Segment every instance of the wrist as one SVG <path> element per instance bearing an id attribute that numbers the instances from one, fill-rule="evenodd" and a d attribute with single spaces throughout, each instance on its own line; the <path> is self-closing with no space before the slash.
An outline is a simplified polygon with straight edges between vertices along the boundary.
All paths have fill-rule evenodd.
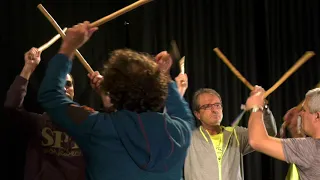
<path id="1" fill-rule="evenodd" d="M 35 69 L 35 67 L 27 65 L 25 65 L 22 70 L 20 74 L 20 76 L 28 80 L 29 80 L 29 79 L 31 75 Z"/>
<path id="2" fill-rule="evenodd" d="M 255 105 L 251 108 L 251 112 L 263 112 L 264 108 L 263 106 L 259 105 Z"/>
<path id="3" fill-rule="evenodd" d="M 67 58 L 68 56 L 70 60 L 72 60 L 74 56 L 74 53 L 75 49 L 65 44 L 62 44 L 60 48 L 58 53 L 61 54 L 63 54 L 67 56 Z"/>
<path id="4" fill-rule="evenodd" d="M 32 73 L 36 68 L 36 66 L 35 65 L 25 64 L 22 70 L 23 71 L 30 73 Z"/>

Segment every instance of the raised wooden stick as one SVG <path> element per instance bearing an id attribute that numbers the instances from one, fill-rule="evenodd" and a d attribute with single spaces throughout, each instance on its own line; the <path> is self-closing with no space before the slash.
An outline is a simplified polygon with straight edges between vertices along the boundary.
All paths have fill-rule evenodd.
<path id="1" fill-rule="evenodd" d="M 230 69 L 247 87 L 251 90 L 255 89 L 254 88 L 254 86 L 244 78 L 241 74 L 231 63 L 227 58 L 220 50 L 219 48 L 214 48 L 213 50 L 217 55 Z"/>
<path id="2" fill-rule="evenodd" d="M 291 68 L 275 83 L 272 87 L 265 92 L 264 97 L 266 97 L 270 94 L 277 88 L 292 74 L 302 65 L 308 60 L 316 54 L 312 51 L 307 51 Z"/>
<path id="3" fill-rule="evenodd" d="M 64 40 L 65 37 L 65 34 L 57 23 L 53 18 L 41 4 L 40 4 L 37 6 L 38 8 L 49 21 Z M 92 68 L 91 67 L 80 53 L 77 49 L 75 52 L 75 54 L 78 58 L 82 64 L 86 69 L 89 73 L 93 73 L 94 72 Z"/>
<path id="4" fill-rule="evenodd" d="M 61 36 L 62 35 L 58 34 L 51 39 L 51 40 L 44 44 L 40 47 L 37 49 L 41 52 L 42 52 L 48 48 L 58 40 Z M 63 31 L 65 33 L 67 29 L 68 28 L 64 28 Z"/>
<path id="5" fill-rule="evenodd" d="M 91 27 L 96 27 L 101 25 L 111 20 L 116 18 L 121 15 L 126 13 L 136 8 L 152 1 L 153 0 L 139 0 L 134 3 L 123 8 L 113 13 L 98 20 L 90 24 Z"/>
<path id="6" fill-rule="evenodd" d="M 185 56 L 183 56 L 179 61 L 180 69 L 180 73 L 183 74 L 185 73 Z"/>

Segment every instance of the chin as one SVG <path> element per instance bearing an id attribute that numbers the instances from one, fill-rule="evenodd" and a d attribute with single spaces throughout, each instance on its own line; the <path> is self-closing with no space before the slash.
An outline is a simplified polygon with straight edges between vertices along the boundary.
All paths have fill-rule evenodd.
<path id="1" fill-rule="evenodd" d="M 215 123 L 216 125 L 220 125 L 222 120 L 220 119 L 218 120 L 216 120 Z"/>
<path id="2" fill-rule="evenodd" d="M 216 121 L 210 124 L 213 126 L 217 126 L 220 125 L 221 121 Z"/>

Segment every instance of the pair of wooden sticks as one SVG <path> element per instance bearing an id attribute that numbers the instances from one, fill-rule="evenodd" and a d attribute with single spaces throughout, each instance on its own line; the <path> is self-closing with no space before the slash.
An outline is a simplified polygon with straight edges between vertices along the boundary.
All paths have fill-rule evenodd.
<path id="1" fill-rule="evenodd" d="M 287 79 L 301 66 L 312 57 L 316 54 L 312 51 L 307 51 L 303 56 L 299 58 L 299 59 L 283 76 L 269 89 L 265 92 L 264 96 L 265 98 L 268 96 L 275 90 Z M 219 49 L 220 48 L 214 48 L 213 50 L 217 55 L 230 69 L 250 90 L 254 90 L 254 86 L 247 81 L 241 74 L 231 63 L 227 58 Z"/>
<path id="2" fill-rule="evenodd" d="M 301 66 L 312 57 L 316 54 L 312 51 L 307 51 L 283 76 L 269 89 L 265 92 L 264 96 L 265 98 L 269 95 L 276 89 L 288 78 Z M 250 90 L 254 90 L 254 86 L 244 78 L 240 72 L 235 68 L 227 58 L 220 50 L 219 48 L 214 48 L 213 50 L 217 55 L 230 69 Z M 232 123 L 232 127 L 234 127 L 238 125 L 242 118 L 242 117 L 246 111 L 245 107 L 242 107 L 240 108 L 244 110 L 238 116 Z M 299 105 L 295 106 L 298 108 L 301 108 L 303 100 Z"/>
<path id="3" fill-rule="evenodd" d="M 103 24 L 116 18 L 121 15 L 126 13 L 134 9 L 152 1 L 153 0 L 139 0 L 134 3 L 123 8 L 115 12 L 96 21 L 90 24 L 91 27 L 97 27 Z M 37 7 L 49 21 L 59 34 L 54 37 L 49 41 L 45 44 L 40 47 L 39 46 L 39 51 L 43 51 L 49 47 L 56 41 L 60 38 L 60 37 L 65 38 L 65 32 L 67 29 L 62 30 L 55 20 L 53 18 L 42 5 L 43 4 L 39 4 Z M 89 73 L 93 73 L 94 72 L 90 66 L 77 49 L 75 53 L 75 54 L 86 69 Z"/>

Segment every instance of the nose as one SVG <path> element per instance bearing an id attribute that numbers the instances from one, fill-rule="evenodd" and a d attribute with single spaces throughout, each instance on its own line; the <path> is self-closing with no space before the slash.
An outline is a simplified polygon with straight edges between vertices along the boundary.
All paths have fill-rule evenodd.
<path id="1" fill-rule="evenodd" d="M 212 106 L 211 107 L 211 111 L 215 111 L 219 109 L 219 107 L 214 105 Z"/>
<path id="2" fill-rule="evenodd" d="M 65 86 L 64 89 L 65 93 L 67 89 Z"/>
<path id="3" fill-rule="evenodd" d="M 217 108 L 213 107 L 211 107 L 211 112 L 215 114 L 218 114 L 218 112 Z"/>

